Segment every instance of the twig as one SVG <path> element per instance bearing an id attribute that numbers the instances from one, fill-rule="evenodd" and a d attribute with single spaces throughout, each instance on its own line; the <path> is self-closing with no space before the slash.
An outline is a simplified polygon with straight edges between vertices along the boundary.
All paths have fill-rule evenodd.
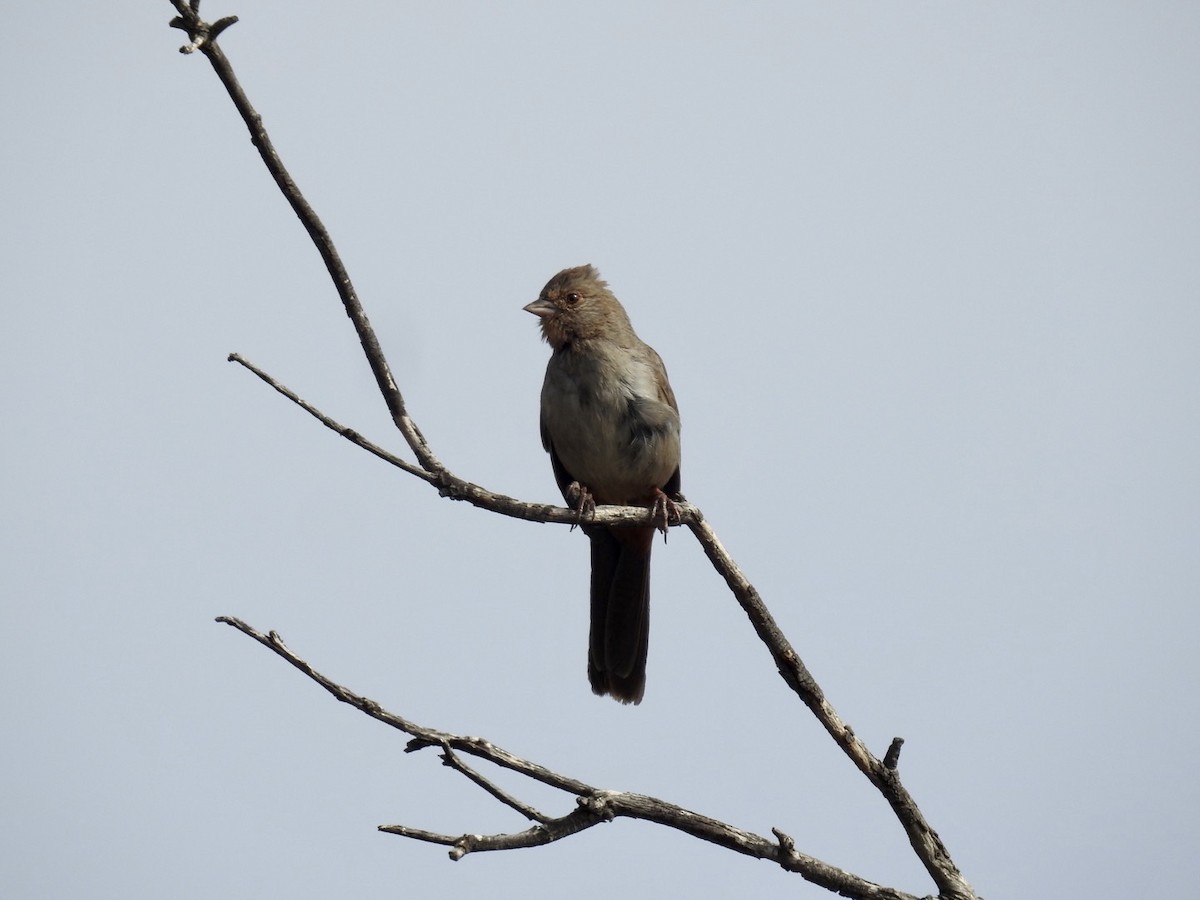
<path id="1" fill-rule="evenodd" d="M 407 748 L 410 752 L 429 746 L 447 747 L 491 762 L 554 788 L 577 795 L 588 793 L 592 789 L 582 782 L 558 774 L 508 753 L 481 738 L 459 736 L 423 727 L 385 710 L 376 702 L 353 692 L 327 678 L 290 650 L 276 632 L 261 633 L 236 617 L 221 616 L 215 620 L 230 625 L 267 647 L 319 684 L 340 701 L 353 706 L 371 717 L 413 737 Z"/>
<path id="2" fill-rule="evenodd" d="M 280 190 L 308 233 L 322 258 L 345 310 L 357 333 L 366 358 L 394 423 L 416 456 L 422 468 L 436 477 L 445 470 L 434 456 L 421 433 L 407 413 L 405 402 L 395 382 L 378 339 L 360 302 L 351 280 L 327 230 L 290 175 L 273 145 L 259 115 L 241 87 L 228 60 L 215 40 L 219 30 L 203 21 L 199 15 L 199 0 L 171 0 L 180 15 L 171 21 L 171 26 L 187 31 L 194 47 L 206 56 L 249 130 L 251 140 Z M 236 17 L 229 17 L 218 22 L 224 28 L 236 21 Z"/>
<path id="3" fill-rule="evenodd" d="M 461 478 L 444 469 L 440 478 L 417 467 L 368 440 L 355 430 L 332 418 L 239 354 L 231 353 L 227 359 L 244 367 L 326 426 L 360 448 L 438 488 L 440 496 L 469 503 L 476 507 L 526 521 L 575 525 L 579 520 L 579 511 L 550 504 L 530 503 L 497 493 Z M 652 509 L 640 507 L 599 506 L 587 516 L 588 523 L 618 526 L 652 525 L 657 522 Z M 698 510 L 685 502 L 675 504 L 680 520 L 671 524 L 686 524 L 700 515 Z"/>
<path id="4" fill-rule="evenodd" d="M 513 809 L 529 820 L 543 824 L 548 824 L 553 820 L 530 805 L 524 803 L 502 789 L 463 762 L 448 745 L 444 745 L 442 757 L 443 763 L 466 777 L 502 803 Z"/>
<path id="5" fill-rule="evenodd" d="M 274 389 L 300 407 L 326 426 L 359 447 L 369 452 L 386 462 L 430 483 L 434 482 L 433 475 L 373 443 L 353 429 L 336 421 L 308 402 L 264 371 L 237 353 L 230 353 L 227 360 L 238 364 L 249 370 Z"/>

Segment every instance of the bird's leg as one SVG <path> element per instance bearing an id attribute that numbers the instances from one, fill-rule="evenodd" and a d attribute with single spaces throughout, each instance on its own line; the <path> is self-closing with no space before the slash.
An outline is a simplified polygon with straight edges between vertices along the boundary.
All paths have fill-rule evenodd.
<path id="1" fill-rule="evenodd" d="M 566 494 L 567 503 L 577 512 L 576 522 L 572 525 L 571 530 L 583 523 L 585 517 L 594 517 L 596 506 L 593 496 L 586 486 L 577 481 L 573 481 L 568 487 Z"/>
<path id="2" fill-rule="evenodd" d="M 663 533 L 665 543 L 667 535 L 668 527 L 672 519 L 678 524 L 682 519 L 676 502 L 669 497 L 660 488 L 654 488 L 655 495 L 652 510 L 652 516 L 655 521 L 655 527 Z"/>

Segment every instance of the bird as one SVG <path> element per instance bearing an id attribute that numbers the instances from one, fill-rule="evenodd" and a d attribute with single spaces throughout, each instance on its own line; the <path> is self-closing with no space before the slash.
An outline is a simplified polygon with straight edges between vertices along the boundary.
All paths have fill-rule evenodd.
<path id="1" fill-rule="evenodd" d="M 580 525 L 590 542 L 590 620 L 588 675 L 593 694 L 608 695 L 623 704 L 639 704 L 644 697 L 648 641 L 650 560 L 655 527 L 607 527 L 586 524 L 586 517 L 596 504 L 652 506 L 663 518 L 664 535 L 670 515 L 679 516 L 674 502 L 680 499 L 681 425 L 677 402 L 660 355 L 637 336 L 626 312 L 596 268 L 589 264 L 562 270 L 548 281 L 536 300 L 522 308 L 540 319 L 541 334 L 552 350 L 540 396 L 540 434 L 559 488 L 567 502 L 580 513 Z"/>

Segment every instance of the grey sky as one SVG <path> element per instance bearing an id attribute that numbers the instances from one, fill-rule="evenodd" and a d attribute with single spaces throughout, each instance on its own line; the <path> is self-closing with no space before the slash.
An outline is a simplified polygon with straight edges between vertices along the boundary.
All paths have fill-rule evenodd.
<path id="1" fill-rule="evenodd" d="M 445 463 L 476 483 L 533 501 L 558 498 L 537 434 L 537 394 L 548 352 L 523 306 L 558 268 L 594 262 L 668 366 L 684 419 L 683 489 L 708 515 L 840 712 L 878 753 L 902 734 L 904 780 L 976 889 L 987 898 L 1121 897 L 1194 893 L 1200 556 L 1199 7 L 1188 3 L 605 4 L 298 4 L 205 0 L 205 14 L 242 16 L 221 41 L 291 170 L 335 236 L 419 425 Z M 443 850 L 374 832 L 396 822 L 448 832 L 517 830 L 524 824 L 394 733 L 336 702 L 267 651 L 211 619 L 228 613 L 273 630 L 327 675 L 424 724 L 477 735 L 591 783 L 653 794 L 763 834 L 779 826 L 807 853 L 919 895 L 934 891 L 885 805 L 786 690 L 743 616 L 686 532 L 656 548 L 647 698 L 636 710 L 592 697 L 585 676 L 587 542 L 563 528 L 513 522 L 451 502 L 356 450 L 223 358 L 235 349 L 372 439 L 399 445 L 317 256 L 268 177 L 205 59 L 179 56 L 169 2 L 22 4 L 6 16 L 0 222 L 7 302 L 1 337 L 0 712 L 0 896 L 15 897 L 327 898 L 432 893 L 454 897 L 828 897 L 792 875 L 647 825 L 622 821 L 548 848 L 448 861 Z M 570 800 L 528 792 L 547 812 L 567 812 Z"/>

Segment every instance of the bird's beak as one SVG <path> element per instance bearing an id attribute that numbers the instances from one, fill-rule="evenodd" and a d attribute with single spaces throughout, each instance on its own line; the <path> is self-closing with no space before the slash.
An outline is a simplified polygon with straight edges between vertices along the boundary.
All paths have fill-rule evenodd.
<path id="1" fill-rule="evenodd" d="M 540 298 L 523 307 L 524 310 L 540 318 L 544 318 L 548 317 L 554 313 L 555 309 L 554 305 L 547 299 Z"/>

